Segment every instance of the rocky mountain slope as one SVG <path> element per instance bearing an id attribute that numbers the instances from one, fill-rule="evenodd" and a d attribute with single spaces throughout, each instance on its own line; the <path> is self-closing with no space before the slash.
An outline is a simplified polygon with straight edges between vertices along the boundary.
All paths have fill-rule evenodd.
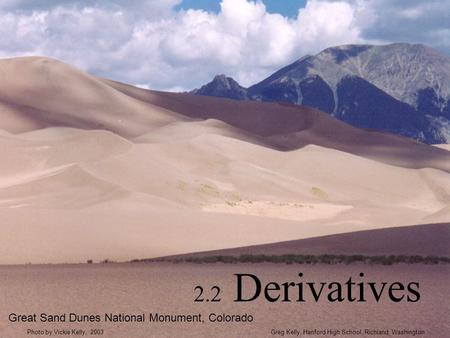
<path id="1" fill-rule="evenodd" d="M 362 45 L 349 45 L 329 48 L 314 56 L 307 56 L 281 69 L 266 79 L 246 89 L 239 86 L 234 80 L 227 78 L 234 86 L 219 86 L 220 79 L 216 77 L 211 83 L 194 92 L 195 94 L 262 101 L 278 101 L 315 107 L 355 126 L 389 132 L 432 144 L 439 143 L 448 143 L 450 139 L 450 57 L 426 46 L 397 43 L 384 46 Z M 240 88 L 237 96 L 235 88 Z"/>
<path id="2" fill-rule="evenodd" d="M 222 97 L 234 99 L 243 100 L 247 98 L 247 89 L 241 86 L 233 79 L 224 75 L 217 75 L 211 82 L 205 85 L 200 88 L 193 91 L 194 94 L 201 95 L 209 96 Z"/>

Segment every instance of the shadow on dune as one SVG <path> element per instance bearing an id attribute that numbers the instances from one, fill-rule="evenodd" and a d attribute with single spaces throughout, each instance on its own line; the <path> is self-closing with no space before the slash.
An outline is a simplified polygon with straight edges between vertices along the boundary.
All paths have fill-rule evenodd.
<path id="1" fill-rule="evenodd" d="M 436 224 L 429 224 L 370 230 L 339 234 L 268 244 L 195 253 L 166 257 L 168 259 L 195 257 L 205 257 L 221 255 L 226 256 L 255 255 L 355 255 L 376 256 L 380 255 L 433 256 L 439 256 L 446 257 L 450 256 L 450 249 L 448 245 L 450 241 L 450 223 L 440 223 Z"/>
<path id="2" fill-rule="evenodd" d="M 389 164 L 410 168 L 425 168 L 430 167 L 450 172 L 450 152 L 403 137 L 391 134 L 355 128 L 324 113 L 312 108 L 283 103 L 264 103 L 199 96 L 185 93 L 174 93 L 150 91 L 111 81 L 104 81 L 116 89 L 132 97 L 195 119 L 215 119 L 223 121 L 235 127 L 264 138 L 270 146 L 283 151 L 299 149 L 309 144 L 313 144 L 342 151 L 369 158 Z"/>

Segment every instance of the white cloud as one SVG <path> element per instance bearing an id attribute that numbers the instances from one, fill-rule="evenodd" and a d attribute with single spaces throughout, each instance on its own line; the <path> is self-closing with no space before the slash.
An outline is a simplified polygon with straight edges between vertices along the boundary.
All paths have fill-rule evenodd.
<path id="1" fill-rule="evenodd" d="M 450 0 L 407 0 L 338 0 L 348 2 L 355 10 L 356 19 L 361 30 L 361 36 L 367 39 L 383 42 L 400 42 L 423 43 L 450 54 Z M 327 0 L 332 2 L 336 0 Z"/>
<path id="2" fill-rule="evenodd" d="M 363 42 L 360 34 L 360 30 L 356 23 L 356 8 L 345 2 L 333 2 L 309 1 L 304 9 L 300 9 L 297 22 L 297 30 L 299 39 L 303 41 L 303 48 L 314 51 L 318 48 L 323 48 L 348 43 L 354 43 Z"/>
<path id="3" fill-rule="evenodd" d="M 245 86 L 260 80 L 278 68 L 308 53 L 315 53 L 324 48 L 334 45 L 363 42 L 368 39 L 377 40 L 381 34 L 374 33 L 372 21 L 380 21 L 374 0 L 343 0 L 339 1 L 309 0 L 305 8 L 300 9 L 297 17 L 292 19 L 267 12 L 263 2 L 246 0 L 222 0 L 220 13 L 210 13 L 200 10 L 175 11 L 174 7 L 182 0 L 115 0 L 106 2 L 98 0 L 36 0 L 32 2 L 25 0 L 3 0 L 0 5 L 0 56 L 11 56 L 39 54 L 57 58 L 82 68 L 97 75 L 156 89 L 191 89 L 208 81 L 217 73 L 225 73 L 235 78 Z M 419 8 L 411 7 L 410 11 L 403 12 L 405 17 L 421 17 Z M 439 33 L 445 38 L 449 36 L 444 30 Z"/>

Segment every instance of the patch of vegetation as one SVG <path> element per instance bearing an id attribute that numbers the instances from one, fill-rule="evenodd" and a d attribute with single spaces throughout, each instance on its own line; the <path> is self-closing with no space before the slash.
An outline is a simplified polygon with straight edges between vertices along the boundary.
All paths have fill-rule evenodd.
<path id="1" fill-rule="evenodd" d="M 243 200 L 240 194 L 236 192 L 231 192 L 233 193 L 229 193 L 227 197 L 233 202 L 239 202 L 243 201 Z"/>
<path id="2" fill-rule="evenodd" d="M 181 180 L 178 180 L 176 184 L 177 188 L 182 191 L 185 191 L 187 187 L 187 183 Z"/>
<path id="3" fill-rule="evenodd" d="M 108 259 L 106 259 L 100 262 L 102 264 L 106 264 L 115 263 L 115 262 Z"/>
<path id="4" fill-rule="evenodd" d="M 140 260 L 135 260 L 132 262 L 139 262 L 162 261 L 178 263 L 194 263 L 198 264 L 207 263 L 225 263 L 229 264 L 244 263 L 273 263 L 296 264 L 330 264 L 328 265 L 343 264 L 362 263 L 373 264 L 390 265 L 402 263 L 405 264 L 425 264 L 429 265 L 444 264 L 450 264 L 450 257 L 428 256 L 413 255 L 415 256 L 398 255 L 366 256 L 364 255 L 299 255 L 295 254 L 275 255 L 251 255 L 247 254 L 238 256 L 224 255 L 219 255 L 192 257 L 164 258 L 160 259 Z"/>
<path id="5" fill-rule="evenodd" d="M 324 191 L 321 189 L 317 187 L 312 187 L 311 190 L 312 194 L 319 198 L 326 199 L 328 198 L 328 194 Z"/>
<path id="6" fill-rule="evenodd" d="M 198 191 L 199 193 L 207 195 L 213 197 L 220 197 L 220 191 L 218 191 L 215 187 L 205 183 L 202 183 L 198 189 Z"/>

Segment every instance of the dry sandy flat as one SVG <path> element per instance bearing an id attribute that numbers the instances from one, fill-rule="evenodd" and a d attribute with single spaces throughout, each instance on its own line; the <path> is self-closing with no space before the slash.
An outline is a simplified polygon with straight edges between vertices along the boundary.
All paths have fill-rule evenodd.
<path id="1" fill-rule="evenodd" d="M 450 152 L 398 137 L 355 129 L 315 110 L 299 107 L 194 97 L 190 95 L 147 91 L 90 76 L 57 61 L 40 58 L 0 59 L 0 118 L 0 127 L 4 129 L 0 134 L 0 263 L 51 262 L 77 262 L 89 259 L 127 260 L 284 241 L 368 229 L 450 221 Z"/>
<path id="2" fill-rule="evenodd" d="M 236 337 L 273 337 L 272 329 L 284 330 L 288 329 L 309 330 L 328 328 L 338 330 L 363 329 L 418 329 L 426 331 L 418 337 L 448 337 L 448 302 L 442 300 L 449 291 L 448 278 L 450 271 L 449 265 L 436 266 L 399 264 L 391 266 L 351 264 L 347 265 L 225 264 L 146 264 L 53 265 L 0 266 L 0 298 L 2 302 L 0 309 L 0 337 L 25 338 L 27 329 L 38 329 L 73 328 L 87 330 L 98 328 L 104 329 L 104 337 L 113 338 L 184 337 L 188 338 L 209 337 L 225 338 Z M 395 282 L 419 282 L 421 298 L 417 303 L 405 302 L 395 303 L 388 300 L 386 291 L 379 303 L 374 300 L 366 283 L 366 302 L 350 302 L 332 303 L 322 296 L 317 304 L 305 290 L 305 302 L 282 302 L 270 303 L 261 297 L 253 302 L 243 303 L 234 302 L 236 295 L 235 273 L 251 273 L 257 275 L 264 284 L 271 282 L 313 282 L 317 283 L 334 281 L 344 284 L 351 277 L 356 284 L 361 281 L 391 284 Z M 81 314 L 124 313 L 128 314 L 145 313 L 148 319 L 148 313 L 173 314 L 201 314 L 206 323 L 104 323 L 8 323 L 7 318 L 10 313 L 41 313 L 45 311 L 50 314 L 76 313 Z M 196 285 L 206 286 L 217 285 L 221 287 L 221 302 L 193 302 L 194 295 L 193 290 Z M 223 314 L 251 314 L 255 320 L 251 323 L 211 323 L 208 319 L 210 313 Z M 364 332 L 337 336 L 374 337 Z M 365 275 L 364 279 L 358 276 L 362 271 Z M 390 334 L 375 337 L 393 337 Z M 245 290 L 250 293 L 251 283 Z M 303 273 L 303 279 L 298 276 L 299 272 Z M 408 338 L 413 335 L 401 335 Z"/>

